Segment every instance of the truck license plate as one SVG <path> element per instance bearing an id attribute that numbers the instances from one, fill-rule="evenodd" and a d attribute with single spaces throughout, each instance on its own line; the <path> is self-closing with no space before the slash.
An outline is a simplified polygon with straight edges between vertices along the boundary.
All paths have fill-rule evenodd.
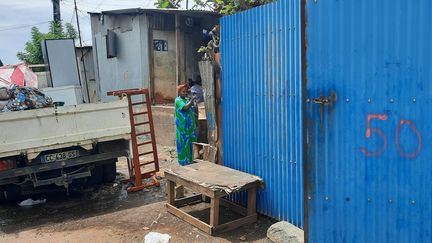
<path id="1" fill-rule="evenodd" d="M 44 156 L 42 162 L 45 163 L 49 163 L 57 161 L 63 161 L 74 158 L 79 157 L 79 151 L 77 150 L 73 150 L 64 152 L 49 154 Z"/>

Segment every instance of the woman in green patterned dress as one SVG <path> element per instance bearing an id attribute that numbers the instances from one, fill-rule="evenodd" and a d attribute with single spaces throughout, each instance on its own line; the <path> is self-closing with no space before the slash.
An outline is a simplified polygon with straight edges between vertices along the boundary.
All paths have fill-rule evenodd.
<path id="1" fill-rule="evenodd" d="M 191 108 L 196 97 L 192 97 L 191 99 L 187 99 L 188 89 L 189 88 L 187 84 L 182 85 L 178 85 L 177 89 L 179 96 L 175 100 L 175 112 L 176 134 L 176 141 L 178 156 L 178 161 L 180 165 L 187 165 L 192 163 L 192 143 L 197 141 L 195 118 L 194 112 Z"/>

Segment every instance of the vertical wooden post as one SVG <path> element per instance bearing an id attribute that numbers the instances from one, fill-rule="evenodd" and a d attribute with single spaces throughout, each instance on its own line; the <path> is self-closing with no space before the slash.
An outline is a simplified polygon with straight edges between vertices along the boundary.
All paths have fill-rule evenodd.
<path id="1" fill-rule="evenodd" d="M 171 181 L 168 180 L 167 195 L 168 193 L 168 203 L 171 205 L 175 206 L 175 183 Z"/>
<path id="2" fill-rule="evenodd" d="M 212 226 L 213 227 L 218 225 L 219 223 L 219 207 L 220 199 L 218 198 L 211 198 L 210 216 L 210 226 Z"/>
<path id="3" fill-rule="evenodd" d="M 256 214 L 256 186 L 255 186 L 252 188 L 248 189 L 248 197 L 247 210 L 247 214 L 250 215 Z"/>
<path id="4" fill-rule="evenodd" d="M 222 98 L 221 91 L 221 75 L 220 56 L 220 52 L 215 54 L 217 66 L 215 73 L 216 73 L 215 92 L 216 98 L 215 96 L 216 104 L 216 117 L 217 123 L 216 121 L 217 127 L 217 144 L 216 142 L 217 150 L 217 161 L 216 163 L 221 165 L 223 164 L 222 155 L 222 106 L 221 102 Z"/>
<path id="5" fill-rule="evenodd" d="M 211 146 L 216 146 L 216 141 L 218 140 L 217 133 L 216 115 L 215 100 L 214 67 L 212 62 L 208 61 L 200 61 L 199 64 L 200 73 L 202 78 L 202 85 L 205 95 L 204 100 L 206 113 L 208 134 L 207 133 L 208 139 L 208 144 Z"/>

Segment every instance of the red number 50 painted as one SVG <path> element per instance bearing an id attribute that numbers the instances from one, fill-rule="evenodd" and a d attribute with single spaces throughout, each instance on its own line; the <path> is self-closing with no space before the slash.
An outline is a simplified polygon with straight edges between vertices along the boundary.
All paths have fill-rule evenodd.
<path id="1" fill-rule="evenodd" d="M 380 156 L 384 153 L 387 148 L 387 138 L 384 133 L 380 128 L 371 128 L 371 120 L 374 119 L 378 119 L 384 121 L 388 120 L 388 116 L 385 114 L 369 114 L 367 115 L 366 130 L 366 138 L 369 139 L 374 131 L 378 136 L 382 138 L 383 142 L 383 143 L 382 147 L 374 151 L 368 151 L 366 148 L 362 147 L 361 150 L 366 156 L 371 157 Z"/>
<path id="2" fill-rule="evenodd" d="M 396 130 L 396 143 L 399 154 L 402 157 L 410 158 L 414 158 L 418 156 L 423 146 L 423 143 L 421 134 L 417 127 L 409 120 L 401 120 Z M 413 130 L 417 137 L 418 141 L 417 149 L 414 151 L 409 153 L 404 151 L 401 146 L 400 143 L 400 132 L 401 128 L 404 124 L 410 126 L 412 130 Z"/>
<path id="3" fill-rule="evenodd" d="M 422 149 L 423 145 L 422 136 L 420 132 L 416 126 L 413 122 L 409 120 L 403 119 L 399 123 L 396 129 L 396 145 L 400 156 L 406 158 L 413 158 L 417 157 L 420 153 Z M 361 147 L 361 152 L 365 154 L 368 157 L 375 157 L 383 155 L 387 148 L 388 143 L 387 138 L 383 131 L 379 128 L 371 127 L 371 119 L 377 119 L 382 121 L 386 121 L 389 117 L 385 114 L 368 114 L 366 124 L 366 138 L 369 139 L 372 135 L 372 133 L 376 133 L 382 140 L 382 146 L 374 151 L 370 151 L 363 147 Z M 416 135 L 418 140 L 418 144 L 416 150 L 412 152 L 405 152 L 400 143 L 400 134 L 401 128 L 405 125 L 409 126 L 413 130 Z"/>

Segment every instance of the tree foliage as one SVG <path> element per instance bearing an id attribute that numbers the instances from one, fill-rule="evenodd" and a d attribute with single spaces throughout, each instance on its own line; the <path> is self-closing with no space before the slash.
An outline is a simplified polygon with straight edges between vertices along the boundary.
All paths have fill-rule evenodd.
<path id="1" fill-rule="evenodd" d="M 42 64 L 43 60 L 41 44 L 43 40 L 50 39 L 55 39 L 72 38 L 74 39 L 79 38 L 77 32 L 74 28 L 70 23 L 66 23 L 64 27 L 63 27 L 62 23 L 52 21 L 48 33 L 43 33 L 36 27 L 32 27 L 31 32 L 31 40 L 25 43 L 25 47 L 23 52 L 18 52 L 17 55 L 18 59 L 28 64 Z"/>
<path id="2" fill-rule="evenodd" d="M 156 0 L 155 4 L 154 5 L 158 8 L 179 8 L 181 0 Z"/>
<path id="3" fill-rule="evenodd" d="M 258 6 L 268 3 L 273 2 L 273 0 L 194 0 L 194 4 L 193 9 L 201 8 L 206 9 L 211 9 L 223 15 L 228 15 L 232 14 L 252 8 Z M 156 0 L 155 6 L 159 8 L 179 8 L 181 2 L 185 0 Z"/>

